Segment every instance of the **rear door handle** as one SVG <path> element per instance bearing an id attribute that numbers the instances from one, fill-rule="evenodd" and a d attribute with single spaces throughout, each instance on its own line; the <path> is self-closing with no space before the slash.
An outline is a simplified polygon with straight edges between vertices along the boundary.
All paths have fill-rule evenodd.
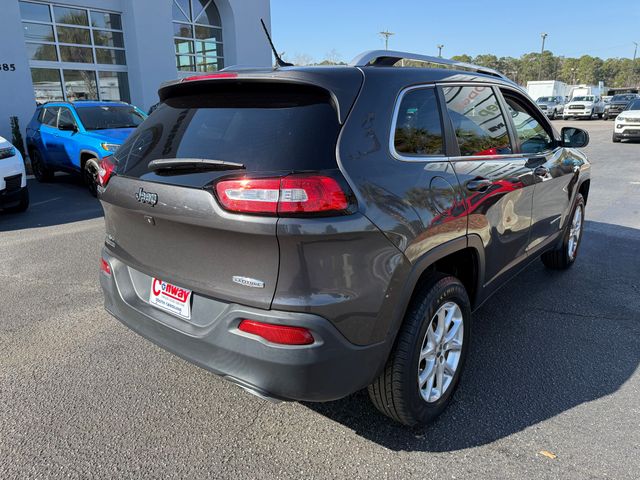
<path id="1" fill-rule="evenodd" d="M 494 183 L 490 180 L 486 179 L 476 179 L 470 181 L 466 183 L 466 188 L 471 191 L 485 191 Z"/>

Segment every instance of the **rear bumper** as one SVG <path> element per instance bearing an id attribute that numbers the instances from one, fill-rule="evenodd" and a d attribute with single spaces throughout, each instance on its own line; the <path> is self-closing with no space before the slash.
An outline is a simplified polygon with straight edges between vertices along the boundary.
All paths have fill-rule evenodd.
<path id="1" fill-rule="evenodd" d="M 212 319 L 206 323 L 185 321 L 155 308 L 142 298 L 127 266 L 104 250 L 103 255 L 111 267 L 111 276 L 100 272 L 100 281 L 104 292 L 106 309 L 126 326 L 165 349 L 195 364 L 265 397 L 287 400 L 312 401 L 328 401 L 344 397 L 370 384 L 383 366 L 389 349 L 385 342 L 367 346 L 359 346 L 351 343 L 327 320 L 316 315 L 261 309 L 207 299 L 210 310 L 204 317 Z M 272 344 L 236 329 L 240 321 L 245 318 L 272 323 L 307 327 L 312 333 L 316 342 L 303 346 L 287 346 Z M 194 298 L 194 316 L 196 307 Z"/>

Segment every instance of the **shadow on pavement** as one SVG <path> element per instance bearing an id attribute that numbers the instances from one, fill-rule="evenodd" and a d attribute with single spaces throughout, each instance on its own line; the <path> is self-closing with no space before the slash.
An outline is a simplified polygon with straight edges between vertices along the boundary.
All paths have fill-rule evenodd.
<path id="1" fill-rule="evenodd" d="M 75 222 L 103 216 L 102 208 L 98 200 L 91 196 L 79 177 L 68 175 L 57 175 L 51 183 L 40 183 L 36 180 L 28 180 L 28 184 L 30 199 L 30 205 L 28 211 L 21 213 L 8 213 L 0 212 L 0 231 L 7 231 L 50 226 Z"/>
<path id="2" fill-rule="evenodd" d="M 305 406 L 353 430 L 361 436 L 392 450 L 423 451 L 453 451 L 486 444 L 515 433 L 584 403 L 599 399 L 616 391 L 636 370 L 640 361 L 640 230 L 588 221 L 579 259 L 568 272 L 548 271 L 537 261 L 509 283 L 474 314 L 473 335 L 470 353 L 460 387 L 451 405 L 439 419 L 429 426 L 418 429 L 407 429 L 380 415 L 368 400 L 365 390 L 339 401 Z"/>

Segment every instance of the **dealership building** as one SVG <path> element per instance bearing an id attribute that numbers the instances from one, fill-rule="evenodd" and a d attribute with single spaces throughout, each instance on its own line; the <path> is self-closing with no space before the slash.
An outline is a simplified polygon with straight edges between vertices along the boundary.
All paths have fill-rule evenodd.
<path id="1" fill-rule="evenodd" d="M 10 116 L 18 116 L 23 132 L 34 111 L 36 104 L 57 100 L 77 101 L 90 99 L 127 101 L 145 110 L 158 101 L 157 90 L 162 82 L 184 76 L 215 71 L 231 65 L 271 65 L 271 52 L 260 23 L 261 18 L 270 26 L 270 0 L 67 0 L 63 2 L 32 0 L 2 0 L 0 39 L 0 135 L 11 140 Z"/>

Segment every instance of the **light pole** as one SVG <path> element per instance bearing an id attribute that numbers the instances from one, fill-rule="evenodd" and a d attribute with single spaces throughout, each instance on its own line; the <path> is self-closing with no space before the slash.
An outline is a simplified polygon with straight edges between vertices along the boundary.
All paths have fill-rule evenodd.
<path id="1" fill-rule="evenodd" d="M 385 50 L 388 50 L 388 45 L 389 37 L 395 34 L 394 32 L 386 31 L 382 31 L 378 33 L 385 38 Z"/>
<path id="2" fill-rule="evenodd" d="M 539 69 L 538 80 L 541 80 L 542 72 L 543 60 L 543 56 L 545 43 L 546 37 L 549 35 L 546 33 L 541 33 L 542 43 L 542 44 Z"/>
<path id="3" fill-rule="evenodd" d="M 575 85 L 575 76 L 576 68 L 571 68 L 572 76 L 572 85 Z"/>
<path id="4" fill-rule="evenodd" d="M 635 80 L 635 68 L 636 58 L 638 46 L 638 42 L 633 42 L 635 46 L 634 51 L 633 58 L 631 66 L 631 78 L 630 87 L 632 82 L 636 81 Z"/>
<path id="5" fill-rule="evenodd" d="M 440 44 L 438 46 L 437 44 L 438 52 L 438 57 L 441 58 L 442 58 L 442 50 L 444 47 L 444 45 Z"/>

